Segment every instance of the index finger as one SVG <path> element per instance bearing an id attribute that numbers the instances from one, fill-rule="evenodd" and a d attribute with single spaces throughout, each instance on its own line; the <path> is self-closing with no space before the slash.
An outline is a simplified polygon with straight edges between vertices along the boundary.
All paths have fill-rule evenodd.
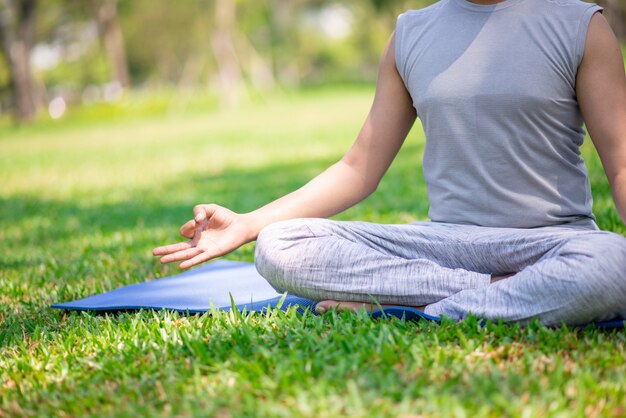
<path id="1" fill-rule="evenodd" d="M 173 244 L 165 246 L 157 247 L 153 249 L 153 255 L 157 256 L 161 255 L 165 255 L 184 250 L 194 247 L 191 243 L 187 242 L 180 242 L 182 243 Z"/>
<path id="2" fill-rule="evenodd" d="M 195 232 L 196 226 L 196 221 L 193 219 L 186 222 L 184 225 L 183 224 L 179 230 L 179 234 L 184 237 L 189 239 L 193 238 Z"/>
<path id="3" fill-rule="evenodd" d="M 194 219 L 197 223 L 201 222 L 206 219 L 210 218 L 215 212 L 218 208 L 218 206 L 214 204 L 202 204 L 200 205 L 196 205 L 193 210 L 194 214 Z"/>

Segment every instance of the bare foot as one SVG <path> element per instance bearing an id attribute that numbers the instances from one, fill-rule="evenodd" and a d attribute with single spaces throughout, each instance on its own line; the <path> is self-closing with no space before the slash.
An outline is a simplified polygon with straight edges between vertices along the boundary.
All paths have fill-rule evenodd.
<path id="1" fill-rule="evenodd" d="M 345 310 L 353 312 L 356 312 L 364 308 L 367 313 L 380 308 L 380 307 L 385 308 L 393 306 L 400 306 L 398 305 L 380 305 L 364 302 L 342 301 L 329 300 L 325 300 L 317 303 L 314 310 L 318 313 L 324 313 L 333 308 L 335 308 L 338 310 Z M 409 307 L 412 308 L 417 309 L 423 312 L 425 307 L 423 305 L 418 307 Z"/>
<path id="2" fill-rule="evenodd" d="M 324 313 L 333 308 L 340 310 L 345 310 L 353 312 L 356 312 L 364 308 L 367 313 L 377 309 L 380 307 L 385 308 L 393 306 L 403 306 L 401 305 L 380 305 L 364 302 L 345 301 L 325 300 L 317 303 L 314 310 L 318 313 Z M 515 275 L 517 273 L 510 273 L 504 275 L 491 277 L 491 284 L 505 279 Z M 423 312 L 426 306 L 406 306 L 412 308 L 417 309 Z"/>
<path id="3" fill-rule="evenodd" d="M 518 273 L 510 273 L 500 276 L 492 276 L 491 278 L 491 282 L 492 284 L 498 281 L 503 280 L 510 277 Z"/>

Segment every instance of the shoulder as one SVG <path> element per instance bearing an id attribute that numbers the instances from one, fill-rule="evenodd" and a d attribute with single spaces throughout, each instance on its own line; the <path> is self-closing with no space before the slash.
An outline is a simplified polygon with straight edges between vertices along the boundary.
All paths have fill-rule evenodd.
<path id="1" fill-rule="evenodd" d="M 580 65 L 585 46 L 585 41 L 591 20 L 598 12 L 602 12 L 603 8 L 594 3 L 580 0 L 526 0 L 526 2 L 533 2 L 537 7 L 537 16 L 541 25 L 560 48 L 568 51 L 568 57 L 572 69 L 576 69 Z"/>
<path id="2" fill-rule="evenodd" d="M 583 63 L 587 63 L 592 62 L 607 55 L 612 55 L 617 58 L 622 62 L 619 43 L 611 27 L 603 15 L 599 13 L 594 13 L 589 22 L 584 45 L 584 50 Z"/>
<path id="3" fill-rule="evenodd" d="M 406 11 L 398 16 L 398 23 L 406 21 L 413 21 L 422 19 L 428 17 L 434 13 L 440 10 L 449 0 L 441 0 L 431 5 L 420 9 L 414 10 L 410 10 Z"/>
<path id="4" fill-rule="evenodd" d="M 589 9 L 593 9 L 602 10 L 597 4 L 581 0 L 534 0 L 538 3 L 544 7 L 553 10 L 558 13 L 567 14 L 578 14 L 583 13 Z"/>
<path id="5" fill-rule="evenodd" d="M 431 5 L 420 9 L 406 11 L 398 16 L 395 29 L 396 37 L 402 38 L 404 33 L 411 32 L 418 28 L 422 28 L 428 25 L 429 22 L 436 20 L 436 16 L 440 14 L 451 0 L 441 0 Z"/>
<path id="6" fill-rule="evenodd" d="M 580 7 L 591 6 L 595 4 L 586 1 L 580 0 L 540 0 L 540 2 L 553 5 L 556 7 Z"/>

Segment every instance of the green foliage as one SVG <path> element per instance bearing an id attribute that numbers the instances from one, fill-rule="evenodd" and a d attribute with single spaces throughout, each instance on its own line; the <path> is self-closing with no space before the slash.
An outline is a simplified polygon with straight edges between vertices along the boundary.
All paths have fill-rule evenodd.
<path id="1" fill-rule="evenodd" d="M 329 89 L 311 89 L 233 111 L 191 112 L 183 115 L 146 112 L 135 118 L 77 115 L 56 123 L 17 128 L 0 126 L 0 238 L 0 416 L 283 416 L 287 417 L 360 416 L 622 416 L 625 412 L 626 334 L 622 331 L 549 329 L 535 323 L 527 327 L 491 323 L 482 328 L 475 317 L 458 324 L 409 323 L 394 319 L 374 320 L 364 315 L 330 313 L 321 317 L 273 311 L 267 316 L 216 312 L 191 317 L 167 312 L 135 312 L 101 315 L 50 310 L 49 305 L 176 272 L 175 266 L 161 266 L 149 255 L 153 246 L 175 241 L 178 226 L 190 217 L 194 203 L 217 202 L 246 212 L 297 187 L 343 155 L 358 131 L 372 98 L 372 88 L 336 87 Z M 338 218 L 401 223 L 425 218 L 428 209 L 420 163 L 424 138 L 417 125 L 376 194 Z M 625 234 L 626 228 L 618 219 L 597 156 L 587 142 L 583 151 L 589 166 L 600 226 Z M 229 259 L 252 261 L 254 245 L 250 244 L 232 254 Z"/>
<path id="2" fill-rule="evenodd" d="M 283 22 L 276 16 L 280 13 L 278 1 L 262 0 L 257 2 L 237 1 L 236 43 L 244 39 L 252 45 L 261 58 L 271 64 L 278 79 L 282 81 L 283 66 L 297 64 L 296 73 L 301 82 L 317 82 L 321 73 L 332 79 L 352 80 L 371 79 L 377 74 L 375 64 L 385 42 L 393 30 L 395 17 L 403 10 L 433 2 L 428 0 L 419 3 L 400 1 L 391 2 L 380 8 L 375 2 L 349 1 L 340 3 L 354 15 L 352 35 L 345 39 L 331 39 L 303 23 L 303 18 L 307 13 L 338 3 L 329 0 L 297 2 L 287 4 L 291 11 Z M 194 83 L 200 84 L 209 80 L 216 70 L 211 44 L 215 24 L 214 1 L 182 2 L 173 7 L 169 2 L 144 0 L 128 1 L 121 0 L 118 7 L 120 25 L 124 36 L 129 67 L 133 80 L 137 84 L 148 81 L 158 84 L 175 84 L 191 72 Z M 67 0 L 42 4 L 38 20 L 37 43 L 49 44 L 58 42 L 70 36 L 81 43 L 80 29 L 93 20 L 87 7 L 79 2 Z M 82 80 L 81 88 L 92 82 L 111 79 L 110 70 L 94 52 L 90 51 L 56 69 L 41 71 L 42 82 L 49 87 Z M 240 60 L 250 59 L 239 47 Z M 93 69 L 94 57 L 99 64 Z M 101 48 L 96 42 L 92 48 Z"/>
<path id="3" fill-rule="evenodd" d="M 110 66 L 102 52 L 96 49 L 92 49 L 78 60 L 72 61 L 63 61 L 53 68 L 40 75 L 45 79 L 46 84 L 50 86 L 60 86 L 76 88 L 80 92 L 85 86 L 94 85 L 101 85 L 110 81 Z"/>
<path id="4" fill-rule="evenodd" d="M 205 63 L 211 60 L 211 47 L 210 42 L 212 23 L 211 5 L 206 2 L 179 2 L 174 8 L 170 2 L 143 0 L 121 3 L 120 10 L 120 22 L 125 39 L 129 68 L 135 82 L 142 82 L 150 79 L 163 83 L 175 83 L 181 77 L 186 62 L 194 57 Z M 198 83 L 202 80 L 193 80 Z"/>
<path id="5" fill-rule="evenodd" d="M 324 82 L 371 82 L 375 79 L 380 55 L 394 28 L 397 15 L 406 10 L 423 8 L 432 4 L 435 0 L 362 1 L 310 0 L 293 1 L 279 0 L 232 0 L 236 7 L 236 22 L 231 30 L 238 61 L 241 65 L 246 85 L 253 85 L 252 96 L 256 90 L 267 91 L 255 84 L 254 71 L 266 78 L 268 69 L 278 86 L 318 85 Z M 178 2 L 174 7 L 170 2 L 150 0 L 117 0 L 119 22 L 125 42 L 125 52 L 133 87 L 158 88 L 206 89 L 215 87 L 218 67 L 212 45 L 216 25 L 215 0 L 188 1 Z M 39 88 L 48 95 L 61 93 L 72 107 L 78 105 L 86 86 L 101 86 L 114 78 L 110 62 L 105 53 L 102 42 L 95 33 L 93 6 L 98 1 L 50 0 L 37 3 L 34 43 L 48 52 L 62 50 L 62 59 L 57 65 L 37 69 L 35 76 Z M 320 12 L 333 7 L 343 9 L 351 18 L 351 30 L 345 36 L 331 37 L 320 29 Z M 5 112 L 11 102 L 10 76 L 4 52 L 0 57 L 0 111 Z"/>
<path id="6" fill-rule="evenodd" d="M 0 54 L 0 94 L 4 91 L 9 89 L 11 81 L 8 66 L 8 64 L 4 55 Z"/>

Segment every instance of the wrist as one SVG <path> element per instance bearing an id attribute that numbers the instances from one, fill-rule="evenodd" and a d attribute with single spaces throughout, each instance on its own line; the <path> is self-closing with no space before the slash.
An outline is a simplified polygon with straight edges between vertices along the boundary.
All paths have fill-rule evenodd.
<path id="1" fill-rule="evenodd" d="M 247 213 L 240 215 L 240 219 L 248 228 L 248 232 L 246 236 L 246 242 L 250 242 L 256 240 L 260 232 L 265 225 L 261 222 L 259 217 L 256 215 L 255 211 Z"/>

